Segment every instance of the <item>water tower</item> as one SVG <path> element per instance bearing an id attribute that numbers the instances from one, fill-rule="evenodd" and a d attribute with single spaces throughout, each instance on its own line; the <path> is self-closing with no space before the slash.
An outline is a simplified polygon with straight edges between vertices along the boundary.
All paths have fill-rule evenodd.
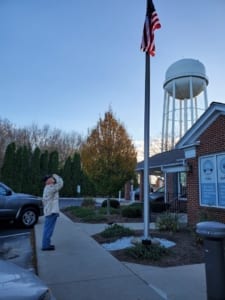
<path id="1" fill-rule="evenodd" d="M 166 151 L 172 149 L 176 143 L 193 124 L 198 118 L 208 107 L 207 93 L 208 77 L 207 79 L 205 68 L 203 64 L 197 60 L 191 59 L 183 59 L 176 62 L 169 67 L 166 73 L 164 85 L 163 84 L 164 92 L 163 121 L 162 126 L 162 138 L 161 147 L 162 151 Z"/>

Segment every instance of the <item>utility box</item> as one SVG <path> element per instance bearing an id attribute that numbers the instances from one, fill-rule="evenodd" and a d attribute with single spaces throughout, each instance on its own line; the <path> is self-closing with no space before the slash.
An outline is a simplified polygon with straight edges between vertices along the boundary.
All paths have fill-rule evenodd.
<path id="1" fill-rule="evenodd" d="M 225 228 L 225 224 L 219 222 L 213 221 L 207 221 L 205 222 L 201 222 L 197 224 L 196 232 L 204 238 L 204 243 L 205 265 L 206 276 L 207 292 L 207 300 L 225 300 L 225 267 L 224 250 Z"/>

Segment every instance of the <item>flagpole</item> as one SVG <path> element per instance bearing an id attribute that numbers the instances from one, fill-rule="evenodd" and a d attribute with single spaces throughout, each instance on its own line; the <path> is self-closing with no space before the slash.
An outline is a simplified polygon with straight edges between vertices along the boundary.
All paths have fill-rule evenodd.
<path id="1" fill-rule="evenodd" d="M 145 102 L 144 123 L 144 239 L 143 243 L 147 242 L 149 239 L 149 206 L 149 153 L 149 147 L 150 125 L 150 56 L 147 52 L 145 55 Z"/>
<path id="2" fill-rule="evenodd" d="M 154 7 L 152 0 L 147 0 L 147 9 L 145 22 L 143 32 L 142 42 L 141 45 L 141 49 L 146 52 L 145 59 L 145 105 L 144 110 L 145 108 L 144 115 L 144 173 L 143 177 L 144 185 L 144 237 L 142 241 L 143 244 L 151 244 L 151 240 L 149 237 L 150 210 L 149 195 L 149 177 L 150 173 L 149 170 L 150 142 L 149 144 L 150 134 L 150 55 L 155 56 L 154 30 L 161 28 L 161 25 Z"/>

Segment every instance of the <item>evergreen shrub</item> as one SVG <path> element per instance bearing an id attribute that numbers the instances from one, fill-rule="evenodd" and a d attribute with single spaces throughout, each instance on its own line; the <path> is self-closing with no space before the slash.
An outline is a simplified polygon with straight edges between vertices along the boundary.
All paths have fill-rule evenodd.
<path id="1" fill-rule="evenodd" d="M 158 261 L 159 260 L 170 253 L 169 249 L 166 248 L 160 245 L 154 244 L 148 245 L 144 245 L 141 243 L 139 243 L 132 247 L 126 249 L 126 253 L 133 258 L 138 260 L 139 259 L 146 259 L 154 261 Z"/>
<path id="2" fill-rule="evenodd" d="M 95 200 L 92 198 L 84 198 L 82 203 L 82 207 L 94 207 L 95 205 Z"/>
<path id="3" fill-rule="evenodd" d="M 125 236 L 130 236 L 134 235 L 134 231 L 131 229 L 127 227 L 122 226 L 117 224 L 113 224 L 105 229 L 105 230 L 100 233 L 101 236 L 106 238 L 119 237 L 119 238 Z"/>
<path id="4" fill-rule="evenodd" d="M 127 206 L 122 208 L 121 213 L 123 217 L 132 218 L 138 218 L 142 217 L 142 206 Z"/>
<path id="5" fill-rule="evenodd" d="M 109 199 L 109 201 L 110 207 L 118 209 L 119 207 L 120 209 L 120 202 L 118 200 L 114 199 Z M 102 207 L 107 207 L 107 199 L 102 202 Z"/>

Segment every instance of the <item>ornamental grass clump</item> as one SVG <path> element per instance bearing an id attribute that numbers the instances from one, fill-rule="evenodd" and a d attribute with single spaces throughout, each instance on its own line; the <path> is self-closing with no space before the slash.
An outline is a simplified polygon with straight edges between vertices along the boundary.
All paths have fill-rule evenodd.
<path id="1" fill-rule="evenodd" d="M 137 260 L 143 259 L 146 260 L 159 261 L 161 258 L 170 254 L 170 250 L 169 249 L 157 244 L 144 245 L 141 243 L 139 243 L 135 245 L 135 246 L 127 248 L 126 251 L 127 255 L 128 255 L 134 259 Z"/>
<path id="2" fill-rule="evenodd" d="M 157 218 L 156 224 L 156 228 L 161 231 L 165 231 L 178 232 L 180 228 L 180 226 L 178 216 L 177 214 L 173 214 L 168 212 L 166 212 L 161 215 L 161 216 Z"/>
<path id="3" fill-rule="evenodd" d="M 106 238 L 119 237 L 130 236 L 134 235 L 134 231 L 129 228 L 116 224 L 114 224 L 108 227 L 103 231 L 99 234 L 103 237 Z"/>

